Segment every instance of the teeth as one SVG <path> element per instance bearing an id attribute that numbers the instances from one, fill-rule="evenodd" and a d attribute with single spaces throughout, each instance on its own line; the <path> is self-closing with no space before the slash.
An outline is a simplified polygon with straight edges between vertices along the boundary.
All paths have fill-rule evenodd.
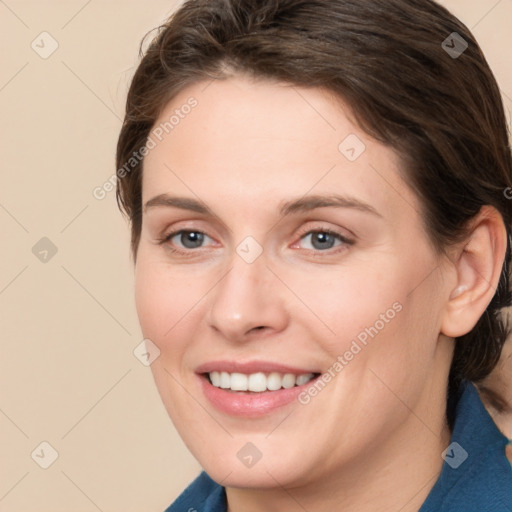
<path id="1" fill-rule="evenodd" d="M 219 387 L 226 389 L 230 388 L 230 375 L 226 372 L 221 372 L 220 375 L 219 379 L 220 379 Z"/>
<path id="2" fill-rule="evenodd" d="M 248 380 L 248 384 L 247 389 L 251 391 L 257 392 L 261 392 L 266 391 L 267 387 L 267 381 L 266 377 L 264 373 L 257 373 L 249 375 Z"/>
<path id="3" fill-rule="evenodd" d="M 211 382 L 215 387 L 224 387 L 222 386 L 221 385 L 221 376 L 219 372 L 212 372 L 209 374 Z"/>
<path id="4" fill-rule="evenodd" d="M 249 391 L 254 392 L 275 391 L 282 388 L 287 389 L 305 384 L 314 378 L 314 374 L 310 373 L 298 375 L 288 373 L 284 374 L 274 372 L 267 374 L 260 372 L 248 375 L 240 373 L 233 373 L 213 371 L 209 373 L 210 380 L 213 386 L 234 391 Z"/>
<path id="5" fill-rule="evenodd" d="M 304 375 L 299 375 L 296 380 L 297 387 L 304 384 L 311 380 L 310 374 L 302 374 Z"/>
<path id="6" fill-rule="evenodd" d="M 296 382 L 296 376 L 292 374 L 285 374 L 282 379 L 282 387 L 286 389 L 288 389 L 294 387 Z"/>
<path id="7" fill-rule="evenodd" d="M 266 386 L 268 390 L 275 391 L 273 390 L 278 390 L 281 388 L 282 380 L 281 374 L 275 372 L 270 374 L 267 378 L 267 382 Z"/>
<path id="8" fill-rule="evenodd" d="M 231 390 L 238 391 L 247 391 L 248 389 L 248 379 L 247 375 L 239 373 L 232 373 L 230 383 L 231 383 L 230 388 Z"/>

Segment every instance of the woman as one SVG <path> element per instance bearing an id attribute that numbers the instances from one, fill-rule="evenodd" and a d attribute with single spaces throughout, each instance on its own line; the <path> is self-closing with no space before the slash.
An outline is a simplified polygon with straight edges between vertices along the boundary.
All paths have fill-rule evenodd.
<path id="1" fill-rule="evenodd" d="M 155 358 L 152 369 L 162 400 L 181 437 L 205 470 L 168 510 L 249 512 L 264 511 L 510 511 L 512 471 L 505 456 L 506 439 L 486 411 L 475 388 L 497 364 L 508 331 L 499 311 L 510 303 L 508 268 L 512 206 L 504 192 L 512 183 L 512 163 L 504 113 L 495 79 L 470 31 L 442 7 L 430 0 L 310 0 L 198 0 L 186 2 L 160 30 L 140 63 L 129 91 L 125 121 L 118 141 L 118 200 L 131 221 L 136 278 L 136 303 L 142 331 Z"/>

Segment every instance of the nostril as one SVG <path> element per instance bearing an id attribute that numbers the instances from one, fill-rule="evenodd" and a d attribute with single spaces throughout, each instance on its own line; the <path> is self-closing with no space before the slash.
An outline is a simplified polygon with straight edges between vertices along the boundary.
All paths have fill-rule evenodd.
<path id="1" fill-rule="evenodd" d="M 259 330 L 257 331 L 265 329 L 265 326 L 257 326 L 252 328 L 251 328 L 249 332 L 250 332 L 254 331 Z"/>

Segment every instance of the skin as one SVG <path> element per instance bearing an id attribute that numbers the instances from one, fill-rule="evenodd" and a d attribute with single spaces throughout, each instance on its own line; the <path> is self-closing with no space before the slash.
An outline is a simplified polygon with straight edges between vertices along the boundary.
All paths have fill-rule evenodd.
<path id="1" fill-rule="evenodd" d="M 490 302 L 503 260 L 505 231 L 499 214 L 487 207 L 475 221 L 470 239 L 442 256 L 435 252 L 423 227 L 420 202 L 399 175 L 400 162 L 392 150 L 373 140 L 356 125 L 347 105 L 327 92 L 235 76 L 225 80 L 191 85 L 172 99 L 155 125 L 165 120 L 192 95 L 199 103 L 144 159 L 143 204 L 163 193 L 202 201 L 213 212 L 209 215 L 171 206 L 145 207 L 136 265 L 136 305 L 143 333 L 162 351 L 151 367 L 163 403 L 188 448 L 214 480 L 226 487 L 229 512 L 328 510 L 417 511 L 438 477 L 450 435 L 445 419 L 446 382 L 453 352 L 453 337 L 469 331 Z M 218 412 L 203 395 L 195 370 L 200 364 L 219 359 L 242 361 L 264 360 L 322 372 L 332 366 L 362 330 L 372 325 L 398 301 L 402 309 L 307 406 L 296 401 L 266 416 L 249 419 Z M 325 207 L 279 215 L 282 203 L 311 195 L 335 194 L 353 197 L 371 206 L 377 214 L 350 207 Z M 181 228 L 206 233 L 204 246 L 188 250 L 177 236 L 162 244 L 159 240 Z M 349 133 L 358 135 L 367 149 L 352 163 L 337 148 Z M 235 250 L 248 235 L 256 239 L 264 252 L 252 263 L 245 262 Z M 310 233 L 330 229 L 352 242 L 335 241 L 333 248 L 318 250 Z M 255 465 L 247 469 L 236 456 L 247 442 L 253 443 L 263 455 Z"/>

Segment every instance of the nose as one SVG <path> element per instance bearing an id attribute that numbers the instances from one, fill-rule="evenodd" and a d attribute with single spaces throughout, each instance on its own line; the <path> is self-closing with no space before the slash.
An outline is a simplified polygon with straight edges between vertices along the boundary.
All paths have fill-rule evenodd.
<path id="1" fill-rule="evenodd" d="M 287 326 L 289 319 L 282 285 L 271 270 L 267 266 L 266 260 L 261 256 L 254 262 L 248 263 L 234 253 L 231 268 L 218 283 L 211 292 L 207 319 L 209 326 L 229 341 L 238 342 L 247 341 L 256 335 L 276 333 L 283 331 Z"/>

